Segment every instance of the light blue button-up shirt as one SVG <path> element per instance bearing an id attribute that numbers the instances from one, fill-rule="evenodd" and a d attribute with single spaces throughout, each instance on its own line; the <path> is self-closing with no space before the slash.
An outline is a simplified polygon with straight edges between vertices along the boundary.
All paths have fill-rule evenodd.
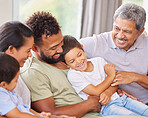
<path id="1" fill-rule="evenodd" d="M 132 47 L 127 51 L 126 51 L 123 49 L 118 48 L 113 41 L 112 36 L 112 32 L 106 32 L 99 35 L 93 35 L 93 37 L 89 37 L 81 39 L 80 41 L 83 45 L 85 51 L 88 58 L 99 57 L 100 57 L 104 58 L 107 62 L 108 63 L 114 64 L 116 67 L 116 71 L 120 70 L 121 71 L 135 72 L 143 75 L 147 75 L 148 73 L 148 37 L 143 34 L 139 37 L 138 38 Z M 120 85 L 120 89 L 121 88 L 125 90 L 140 100 L 144 103 L 147 103 L 148 101 L 148 90 L 136 83 L 130 83 L 132 84 L 124 85 Z"/>
<path id="2" fill-rule="evenodd" d="M 21 98 L 17 95 L 16 96 L 15 91 L 12 91 L 12 92 L 5 89 L 1 87 L 0 88 L 0 115 L 4 115 L 11 111 L 12 110 L 17 107 L 21 112 L 23 112 L 28 113 L 34 115 L 29 111 L 30 107 L 28 105 L 24 105 Z"/>

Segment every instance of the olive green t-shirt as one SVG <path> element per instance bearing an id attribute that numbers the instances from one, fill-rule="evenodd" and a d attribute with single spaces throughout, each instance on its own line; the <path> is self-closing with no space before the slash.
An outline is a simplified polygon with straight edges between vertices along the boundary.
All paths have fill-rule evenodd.
<path id="1" fill-rule="evenodd" d="M 67 71 L 69 70 L 61 70 L 54 67 L 50 65 L 40 61 L 34 57 L 30 57 L 26 62 L 24 66 L 21 70 L 21 76 L 24 81 L 28 87 L 31 92 L 31 98 L 32 102 L 48 98 L 52 96 L 54 97 L 55 103 L 57 107 L 67 105 L 74 104 L 82 102 L 82 100 L 77 94 L 74 90 L 71 85 L 67 79 Z M 87 113 L 87 115 L 85 115 L 85 118 L 98 118 L 99 114 L 100 113 Z"/>

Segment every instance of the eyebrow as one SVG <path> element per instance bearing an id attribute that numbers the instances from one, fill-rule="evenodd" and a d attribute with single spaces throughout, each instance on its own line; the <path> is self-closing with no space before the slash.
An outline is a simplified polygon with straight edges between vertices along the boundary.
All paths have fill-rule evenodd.
<path id="1" fill-rule="evenodd" d="M 49 50 L 56 47 L 62 43 L 63 41 L 63 39 L 60 43 L 54 46 L 49 48 Z"/>
<path id="2" fill-rule="evenodd" d="M 72 61 L 73 60 L 75 59 L 70 59 L 68 62 Z M 81 52 L 80 50 L 77 55 L 78 56 Z"/>

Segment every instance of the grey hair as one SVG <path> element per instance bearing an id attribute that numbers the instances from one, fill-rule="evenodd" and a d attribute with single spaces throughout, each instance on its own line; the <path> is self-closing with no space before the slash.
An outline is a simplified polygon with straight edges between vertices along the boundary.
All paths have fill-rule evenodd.
<path id="1" fill-rule="evenodd" d="M 117 17 L 121 18 L 122 19 L 126 19 L 132 21 L 136 21 L 136 28 L 138 31 L 139 32 L 143 29 L 145 24 L 146 18 L 146 13 L 144 9 L 145 8 L 143 8 L 140 6 L 130 3 L 128 3 L 121 5 L 115 12 L 114 17 L 113 15 L 114 21 L 115 21 Z"/>

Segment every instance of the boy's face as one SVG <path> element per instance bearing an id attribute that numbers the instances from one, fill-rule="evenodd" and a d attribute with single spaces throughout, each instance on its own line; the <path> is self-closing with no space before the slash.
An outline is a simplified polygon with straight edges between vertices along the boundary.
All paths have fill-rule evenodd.
<path id="1" fill-rule="evenodd" d="M 76 47 L 72 49 L 65 55 L 65 60 L 68 66 L 72 68 L 73 69 L 80 71 L 85 71 L 87 68 L 87 58 L 83 50 Z"/>
<path id="2" fill-rule="evenodd" d="M 16 75 L 11 81 L 9 84 L 7 82 L 6 85 L 2 88 L 4 88 L 9 91 L 13 91 L 16 86 L 17 82 L 20 72 L 19 70 Z"/>

